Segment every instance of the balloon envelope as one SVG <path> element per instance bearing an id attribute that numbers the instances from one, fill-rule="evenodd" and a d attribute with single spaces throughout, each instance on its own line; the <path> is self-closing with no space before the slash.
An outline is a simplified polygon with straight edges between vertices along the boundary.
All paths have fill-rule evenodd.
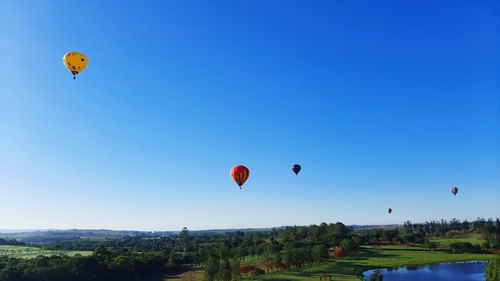
<path id="1" fill-rule="evenodd" d="M 298 164 L 294 164 L 292 167 L 292 171 L 297 175 L 300 171 L 301 170 L 301 166 Z"/>
<path id="2" fill-rule="evenodd" d="M 457 187 L 453 187 L 451 190 L 452 193 L 455 197 L 458 192 L 458 188 Z"/>
<path id="3" fill-rule="evenodd" d="M 390 208 L 388 208 L 388 213 L 391 214 L 392 213 L 392 209 Z"/>
<path id="4" fill-rule="evenodd" d="M 241 189 L 241 187 L 246 181 L 249 177 L 249 175 L 250 173 L 248 168 L 242 165 L 237 165 L 231 169 L 230 175 L 233 179 L 238 185 Z"/>
<path id="5" fill-rule="evenodd" d="M 84 54 L 77 52 L 67 52 L 63 57 L 63 62 L 66 68 L 75 76 L 85 69 L 88 63 L 88 59 L 87 58 Z"/>

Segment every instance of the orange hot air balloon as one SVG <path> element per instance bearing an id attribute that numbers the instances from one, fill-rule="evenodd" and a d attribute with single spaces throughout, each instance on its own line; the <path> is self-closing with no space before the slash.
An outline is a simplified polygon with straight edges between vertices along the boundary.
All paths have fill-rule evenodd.
<path id="1" fill-rule="evenodd" d="M 230 175 L 240 188 L 240 190 L 242 186 L 246 181 L 249 177 L 250 173 L 248 168 L 242 165 L 237 165 L 231 169 Z"/>
<path id="2" fill-rule="evenodd" d="M 456 195 L 458 192 L 458 188 L 457 187 L 453 187 L 452 186 L 451 191 L 454 196 L 456 196 Z"/>
<path id="3" fill-rule="evenodd" d="M 73 75 L 73 79 L 75 79 L 78 74 L 85 69 L 88 63 L 88 59 L 87 58 L 84 54 L 77 52 L 69 52 L 65 54 L 63 58 L 63 62 L 65 66 Z"/>
<path id="4" fill-rule="evenodd" d="M 391 214 L 392 213 L 392 209 L 390 208 L 388 208 L 388 213 Z"/>

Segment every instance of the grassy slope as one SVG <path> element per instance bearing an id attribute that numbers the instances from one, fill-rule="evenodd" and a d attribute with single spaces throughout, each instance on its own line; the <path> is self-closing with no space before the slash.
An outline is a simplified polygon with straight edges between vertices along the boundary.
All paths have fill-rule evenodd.
<path id="1" fill-rule="evenodd" d="M 288 280 L 315 281 L 319 280 L 319 276 L 326 273 L 332 275 L 334 281 L 349 281 L 360 280 L 358 276 L 364 271 L 374 268 L 409 266 L 419 265 L 442 262 L 451 262 L 469 260 L 484 260 L 493 259 L 497 256 L 490 254 L 455 254 L 437 251 L 432 252 L 405 248 L 398 249 L 393 246 L 388 249 L 382 247 L 378 252 L 365 252 L 355 256 L 339 260 L 336 262 L 330 262 L 296 271 L 279 272 L 250 279 L 251 280 L 266 280 L 281 281 Z"/>
<path id="2" fill-rule="evenodd" d="M 41 255 L 45 256 L 62 255 L 73 256 L 79 254 L 85 256 L 93 253 L 90 251 L 55 251 L 47 250 L 36 247 L 20 246 L 0 245 L 0 256 L 7 256 L 15 258 L 28 259 L 34 258 Z"/>
<path id="3" fill-rule="evenodd" d="M 468 242 L 474 245 L 480 245 L 486 241 L 481 238 L 480 234 L 470 234 L 466 235 L 458 235 L 452 238 L 435 238 L 431 239 L 431 241 L 440 243 L 440 247 L 448 247 L 450 243 L 457 242 Z"/>

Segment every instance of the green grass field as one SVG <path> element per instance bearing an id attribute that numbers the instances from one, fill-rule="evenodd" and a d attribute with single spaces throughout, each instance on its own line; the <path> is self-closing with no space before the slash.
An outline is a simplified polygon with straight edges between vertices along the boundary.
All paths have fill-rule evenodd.
<path id="1" fill-rule="evenodd" d="M 474 245 L 480 245 L 486 241 L 481 238 L 480 234 L 469 234 L 465 235 L 458 235 L 452 238 L 445 238 L 437 237 L 430 240 L 433 242 L 438 242 L 440 247 L 448 247 L 450 243 L 457 242 L 468 242 Z"/>
<path id="2" fill-rule="evenodd" d="M 364 271 L 375 268 L 383 268 L 409 266 L 413 266 L 444 262 L 453 262 L 471 260 L 488 260 L 496 258 L 496 255 L 490 254 L 456 254 L 438 251 L 417 250 L 406 247 L 389 246 L 387 247 L 382 246 L 378 251 L 369 251 L 366 249 L 358 255 L 298 270 L 278 272 L 253 278 L 247 280 L 261 280 L 284 281 L 286 280 L 317 281 L 322 274 L 330 274 L 335 281 L 349 281 L 360 280 L 359 276 Z"/>
<path id="3" fill-rule="evenodd" d="M 55 255 L 60 256 L 65 255 L 70 256 L 74 256 L 78 254 L 84 256 L 92 254 L 92 251 L 55 251 L 42 249 L 37 247 L 21 246 L 0 245 L 0 257 L 5 256 L 16 258 L 25 259 L 29 259 L 34 258 L 41 255 L 44 256 L 53 256 Z"/>

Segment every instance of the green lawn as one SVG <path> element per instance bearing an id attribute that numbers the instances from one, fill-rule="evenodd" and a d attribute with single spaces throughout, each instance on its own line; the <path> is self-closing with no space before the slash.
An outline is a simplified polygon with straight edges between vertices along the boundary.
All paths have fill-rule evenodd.
<path id="1" fill-rule="evenodd" d="M 92 254 L 92 251 L 56 251 L 41 249 L 43 248 L 24 246 L 20 246 L 0 245 L 0 256 L 7 256 L 15 258 L 28 259 L 34 258 L 41 255 L 46 256 L 51 256 L 55 255 L 60 256 L 62 255 L 73 256 L 78 254 L 84 256 Z"/>
<path id="2" fill-rule="evenodd" d="M 319 276 L 326 273 L 331 275 L 335 281 L 347 281 L 360 280 L 359 276 L 363 272 L 369 269 L 378 268 L 412 266 L 443 262 L 452 262 L 470 260 L 487 260 L 496 258 L 496 255 L 490 254 L 456 254 L 438 251 L 425 251 L 405 248 L 401 249 L 395 249 L 393 245 L 386 247 L 382 247 L 377 251 L 370 251 L 366 250 L 355 256 L 310 267 L 300 270 L 273 273 L 249 279 L 250 280 L 270 280 L 274 281 L 297 280 L 306 281 L 319 280 Z"/>
<path id="3" fill-rule="evenodd" d="M 479 234 L 468 234 L 470 235 L 466 235 L 450 238 L 443 238 L 439 237 L 433 238 L 430 240 L 433 242 L 438 242 L 440 247 L 448 247 L 449 244 L 455 242 L 468 242 L 474 245 L 480 245 L 486 241 L 484 240 L 483 240 Z"/>

